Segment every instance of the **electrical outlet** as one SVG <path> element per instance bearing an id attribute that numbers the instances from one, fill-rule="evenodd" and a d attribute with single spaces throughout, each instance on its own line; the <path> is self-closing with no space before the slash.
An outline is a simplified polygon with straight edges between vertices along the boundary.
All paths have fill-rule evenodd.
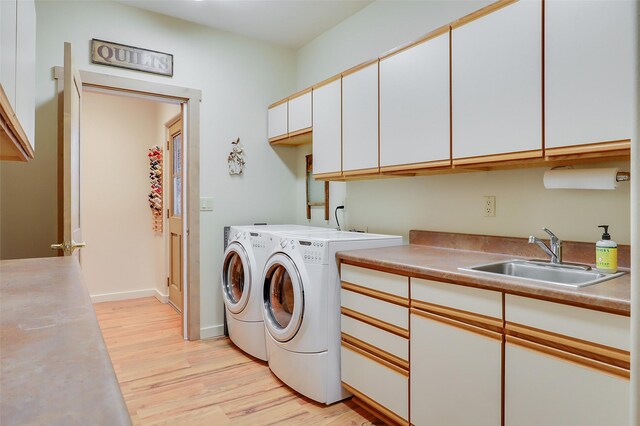
<path id="1" fill-rule="evenodd" d="M 483 199 L 484 199 L 483 208 L 484 217 L 495 217 L 496 213 L 496 197 L 494 196 L 484 196 Z"/>

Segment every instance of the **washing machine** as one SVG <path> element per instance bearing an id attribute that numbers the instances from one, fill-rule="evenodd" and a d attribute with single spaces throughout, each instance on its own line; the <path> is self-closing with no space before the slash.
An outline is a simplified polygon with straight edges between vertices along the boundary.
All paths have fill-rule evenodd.
<path id="1" fill-rule="evenodd" d="M 323 231 L 327 229 L 300 225 L 253 225 L 249 226 L 230 226 L 228 243 L 224 252 L 221 279 L 223 297 L 225 308 L 228 335 L 234 344 L 243 351 L 261 360 L 267 360 L 267 355 L 265 343 L 265 333 L 262 312 L 262 282 L 260 278 L 267 256 L 272 247 L 273 232 L 301 230 L 310 231 Z"/>
<path id="2" fill-rule="evenodd" d="M 266 261 L 262 275 L 263 284 L 262 303 L 269 366 L 274 374 L 294 390 L 318 402 L 330 404 L 348 397 L 348 393 L 341 387 L 340 360 L 340 282 L 336 252 L 340 251 L 401 245 L 403 237 L 341 231 L 305 232 L 277 232 L 271 253 Z"/>

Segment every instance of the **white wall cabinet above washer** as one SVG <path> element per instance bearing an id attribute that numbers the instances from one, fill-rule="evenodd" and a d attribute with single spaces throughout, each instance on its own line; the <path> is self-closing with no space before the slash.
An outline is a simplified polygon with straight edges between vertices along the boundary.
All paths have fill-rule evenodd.
<path id="1" fill-rule="evenodd" d="M 313 141 L 312 145 L 313 159 L 313 170 L 314 176 L 329 176 L 336 177 L 341 175 L 342 169 L 342 136 L 341 131 L 342 121 L 341 98 L 341 79 L 338 79 L 313 89 L 313 109 Z"/>
<path id="2" fill-rule="evenodd" d="M 343 171 L 344 175 L 372 174 L 378 171 L 379 161 L 378 149 L 379 145 L 378 140 L 378 61 L 343 76 L 342 83 L 342 137 L 343 144 L 342 149 Z"/>
<path id="3" fill-rule="evenodd" d="M 380 166 L 382 171 L 400 170 L 414 168 L 449 166 L 450 162 L 450 126 L 449 33 L 447 32 L 436 37 L 386 58 L 380 60 Z"/>
<path id="4" fill-rule="evenodd" d="M 289 98 L 288 105 L 288 131 L 290 135 L 293 133 L 308 130 L 312 125 L 312 93 L 310 89 L 308 91 L 294 98 Z"/>
<path id="5" fill-rule="evenodd" d="M 539 0 L 517 2 L 452 30 L 452 76 L 453 164 L 461 164 L 504 160 L 507 153 L 509 159 L 531 158 L 542 156 L 542 68 L 541 21 L 542 6 Z M 495 156 L 491 158 L 471 158 L 469 157 Z"/>
<path id="6" fill-rule="evenodd" d="M 579 145 L 618 141 L 626 141 L 626 147 L 633 132 L 634 118 L 632 114 L 635 95 L 631 89 L 637 76 L 634 73 L 633 57 L 635 34 L 635 10 L 633 1 L 593 1 L 589 2 L 556 0 L 550 0 L 545 2 L 545 145 L 549 152 L 561 155 L 577 151 L 558 150 L 557 148 Z M 611 149 L 620 149 L 620 144 L 611 144 Z M 594 147 L 582 147 L 588 150 Z"/>
<path id="7" fill-rule="evenodd" d="M 269 141 L 280 139 L 288 136 L 288 102 L 286 101 L 271 107 L 268 111 L 268 135 Z"/>

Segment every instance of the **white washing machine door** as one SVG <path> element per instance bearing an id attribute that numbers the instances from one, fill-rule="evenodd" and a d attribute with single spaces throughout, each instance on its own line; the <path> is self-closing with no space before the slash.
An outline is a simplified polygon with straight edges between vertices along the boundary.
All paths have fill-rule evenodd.
<path id="1" fill-rule="evenodd" d="M 263 293 L 263 311 L 266 328 L 272 337 L 279 342 L 286 342 L 292 339 L 300 328 L 304 313 L 304 294 L 302 280 L 298 268 L 289 256 L 278 251 L 270 257 L 266 263 L 263 275 L 264 280 Z"/>
<path id="2" fill-rule="evenodd" d="M 251 291 L 251 270 L 247 253 L 244 247 L 239 242 L 232 242 L 228 246 L 225 252 L 221 278 L 223 296 L 227 307 L 231 313 L 238 314 L 246 307 Z"/>

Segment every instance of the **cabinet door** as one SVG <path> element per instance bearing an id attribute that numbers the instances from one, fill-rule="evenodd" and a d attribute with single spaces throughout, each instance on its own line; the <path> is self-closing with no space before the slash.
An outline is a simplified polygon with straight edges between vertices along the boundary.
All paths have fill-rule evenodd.
<path id="1" fill-rule="evenodd" d="M 412 309 L 411 317 L 410 362 L 410 392 L 411 422 L 417 426 L 424 425 L 492 425 L 499 426 L 501 422 L 501 399 L 502 335 L 446 318 Z"/>
<path id="2" fill-rule="evenodd" d="M 289 98 L 288 107 L 288 131 L 290 134 L 311 128 L 312 124 L 312 93 L 310 91 L 290 100 Z"/>
<path id="3" fill-rule="evenodd" d="M 340 176 L 342 169 L 342 141 L 341 126 L 342 122 L 341 101 L 341 80 L 339 79 L 322 86 L 313 89 L 313 141 L 312 145 L 313 155 L 313 171 L 314 175 L 324 175 L 331 174 L 335 176 Z"/>
<path id="4" fill-rule="evenodd" d="M 288 104 L 285 100 L 284 102 L 268 109 L 268 137 L 270 141 L 279 139 L 288 136 Z"/>
<path id="5" fill-rule="evenodd" d="M 598 426 L 602 425 L 621 426 L 629 424 L 629 383 L 628 379 L 584 366 L 579 363 L 537 351 L 514 343 L 516 339 L 508 338 L 505 353 L 505 425 L 510 426 L 555 426 Z"/>
<path id="6" fill-rule="evenodd" d="M 453 164 L 458 164 L 542 156 L 542 121 L 541 100 L 542 96 L 541 35 L 541 2 L 535 0 L 514 3 L 481 18 L 454 29 L 452 33 L 452 78 Z M 469 157 L 496 156 L 491 158 L 469 160 Z"/>
<path id="7" fill-rule="evenodd" d="M 378 61 L 343 77 L 343 94 L 342 98 L 343 114 L 342 128 L 343 142 L 343 174 L 361 174 L 376 173 L 378 169 L 378 77 Z"/>
<path id="8" fill-rule="evenodd" d="M 545 127 L 546 135 L 545 146 L 550 149 L 574 145 L 626 140 L 633 134 L 633 114 L 634 92 L 630 90 L 636 77 L 634 73 L 633 58 L 635 34 L 634 25 L 636 16 L 633 1 L 582 1 L 551 0 L 545 2 Z"/>
<path id="9" fill-rule="evenodd" d="M 36 42 L 35 38 L 36 34 L 36 21 L 35 2 L 27 0 L 22 0 L 17 2 L 17 23 L 18 21 L 16 44 L 17 48 L 16 55 L 16 66 L 19 71 L 16 76 L 16 93 L 15 110 L 17 117 L 23 128 L 33 149 L 35 142 L 35 82 Z"/>
<path id="10" fill-rule="evenodd" d="M 0 3 L 0 83 L 12 107 L 15 111 L 15 100 L 16 88 L 15 84 L 16 78 L 16 41 L 17 23 L 16 18 L 17 4 L 16 0 L 2 0 Z"/>
<path id="11" fill-rule="evenodd" d="M 450 158 L 450 113 L 449 74 L 449 32 L 380 61 L 380 170 L 406 169 L 413 164 L 414 168 L 448 166 Z"/>

